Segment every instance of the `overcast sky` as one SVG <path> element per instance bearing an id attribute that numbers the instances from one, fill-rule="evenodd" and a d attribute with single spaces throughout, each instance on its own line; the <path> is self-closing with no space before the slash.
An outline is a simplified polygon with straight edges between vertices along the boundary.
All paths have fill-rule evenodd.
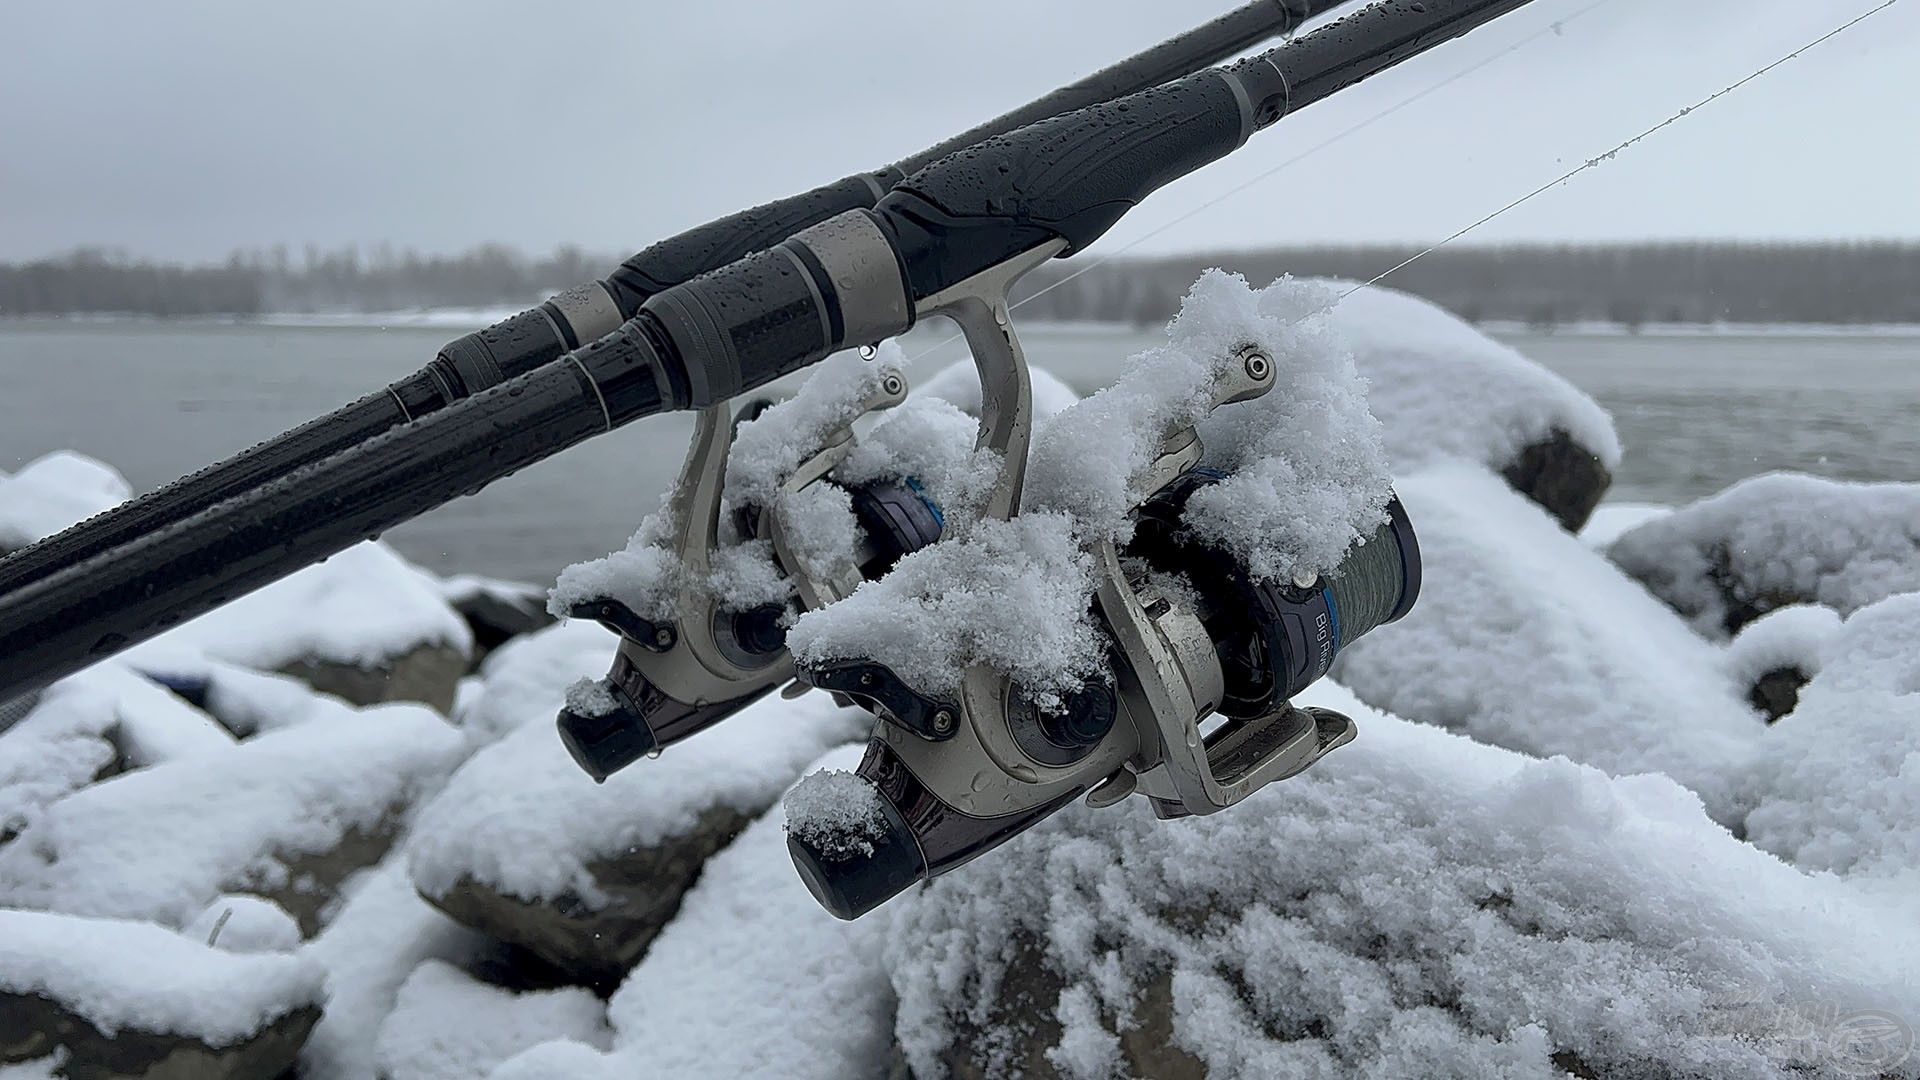
<path id="1" fill-rule="evenodd" d="M 92 243 L 162 258 L 213 259 L 236 247 L 380 242 L 444 253 L 491 240 L 539 251 L 564 243 L 621 253 L 724 212 L 892 160 L 1231 7 L 1234 0 L 786 0 L 559 0 L 543 3 L 332 0 L 310 3 L 7 0 L 0 8 L 0 258 L 32 257 Z M 1156 252 L 1283 243 L 1435 240 L 1881 0 L 1607 0 L 1548 35 L 1215 205 L 1223 193 L 1586 8 L 1592 0 L 1537 0 L 1530 8 L 1287 120 L 1229 159 L 1154 196 L 1101 246 Z M 1675 237 L 1920 237 L 1920 0 L 1909 0 L 1475 235 L 1480 240 Z"/>

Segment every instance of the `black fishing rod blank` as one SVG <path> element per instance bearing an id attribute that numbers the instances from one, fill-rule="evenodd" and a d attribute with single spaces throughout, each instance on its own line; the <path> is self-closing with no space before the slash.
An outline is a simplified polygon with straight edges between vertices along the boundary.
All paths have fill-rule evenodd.
<path id="1" fill-rule="evenodd" d="M 786 239 L 805 228 L 850 209 L 870 207 L 898 181 L 938 159 L 988 137 L 1175 79 L 1243 52 L 1349 0 L 1257 0 L 888 167 L 731 215 L 659 242 L 632 257 L 603 280 L 564 291 L 535 308 L 449 343 L 426 368 L 352 403 L 0 560 L 0 595 L 249 490 L 551 362 L 615 329 L 655 294 Z"/>
<path id="2" fill-rule="evenodd" d="M 705 407 L 815 363 L 837 350 L 904 332 L 919 308 L 937 306 L 942 293 L 984 273 L 1013 272 L 1091 243 L 1151 191 L 1236 149 L 1283 116 L 1516 9 L 1531 0 L 1386 0 L 1252 58 L 1018 129 L 942 159 L 904 181 L 874 208 L 843 213 L 775 246 L 654 295 L 617 331 L 552 363 L 0 597 L 0 700 L 49 682 L 594 435 L 659 411 Z"/>

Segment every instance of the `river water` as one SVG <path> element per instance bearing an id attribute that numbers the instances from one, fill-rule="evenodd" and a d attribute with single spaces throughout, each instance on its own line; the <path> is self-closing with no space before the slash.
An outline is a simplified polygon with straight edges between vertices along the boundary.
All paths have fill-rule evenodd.
<path id="1" fill-rule="evenodd" d="M 1741 478 L 1774 469 L 1797 469 L 1839 478 L 1920 480 L 1920 335 L 1881 333 L 1818 334 L 1792 330 L 1738 335 L 1515 332 L 1498 335 L 1593 395 L 1613 413 L 1627 451 L 1610 499 L 1674 503 L 1707 495 Z M 69 446 L 112 463 L 143 491 L 258 442 L 418 369 L 461 327 L 25 321 L 0 321 L 0 469 L 12 471 L 46 450 Z M 594 440 L 396 529 L 387 538 L 407 556 L 429 567 L 545 583 L 564 565 L 620 547 L 678 467 L 691 424 L 687 416 L 656 417 Z M 1022 328 L 1030 358 L 1086 393 L 1110 379 L 1123 359 L 1154 341 L 1159 331 L 1041 325 Z M 942 326 L 918 329 L 906 344 L 919 375 L 965 355 Z"/>

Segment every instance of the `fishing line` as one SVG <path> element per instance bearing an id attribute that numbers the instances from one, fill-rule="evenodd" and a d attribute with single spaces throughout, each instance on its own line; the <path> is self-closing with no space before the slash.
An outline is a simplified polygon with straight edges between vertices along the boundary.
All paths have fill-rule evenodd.
<path id="1" fill-rule="evenodd" d="M 1107 265 L 1142 244 L 1297 164 L 1546 37 L 1561 35 L 1567 26 L 1612 1 L 1595 0 L 1586 6 L 1460 71 L 1322 141 L 1198 205 L 1184 213 L 1096 259 L 1012 305 L 1010 310 L 1014 310 L 1092 271 Z M 911 364 L 959 340 L 963 335 L 957 332 L 907 358 Z"/>
<path id="2" fill-rule="evenodd" d="M 1713 94 L 1694 105 L 1683 108 L 1668 118 L 1602 154 L 1588 160 L 1556 179 L 1524 195 L 1341 295 L 1341 300 L 1376 283 L 1554 188 L 1566 183 L 1583 173 L 1618 157 L 1621 153 L 1697 111 L 1729 95 L 1818 46 L 1848 31 L 1895 5 L 1900 0 L 1885 0 L 1885 2 L 1777 59 L 1742 79 Z"/>

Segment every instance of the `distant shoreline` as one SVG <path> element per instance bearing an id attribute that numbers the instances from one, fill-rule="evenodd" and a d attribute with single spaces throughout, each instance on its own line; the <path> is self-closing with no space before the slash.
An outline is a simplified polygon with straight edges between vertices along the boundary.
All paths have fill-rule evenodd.
<path id="1" fill-rule="evenodd" d="M 40 325 L 258 326 L 262 327 L 374 329 L 478 329 L 522 311 L 521 307 L 503 306 L 483 308 L 449 308 L 377 312 L 286 312 L 234 315 L 157 316 L 148 314 L 91 312 L 62 315 L 13 315 L 0 312 L 0 327 Z M 1841 337 L 1920 338 L 1920 323 L 1848 323 L 1760 322 L 1674 323 L 1652 322 L 1636 325 L 1592 319 L 1540 326 L 1521 320 L 1485 320 L 1475 325 L 1484 332 L 1499 337 L 1552 335 L 1574 337 L 1728 337 Z M 1041 332 L 1057 331 L 1128 332 L 1152 328 L 1126 322 L 1035 319 L 1021 323 L 1024 328 Z"/>

